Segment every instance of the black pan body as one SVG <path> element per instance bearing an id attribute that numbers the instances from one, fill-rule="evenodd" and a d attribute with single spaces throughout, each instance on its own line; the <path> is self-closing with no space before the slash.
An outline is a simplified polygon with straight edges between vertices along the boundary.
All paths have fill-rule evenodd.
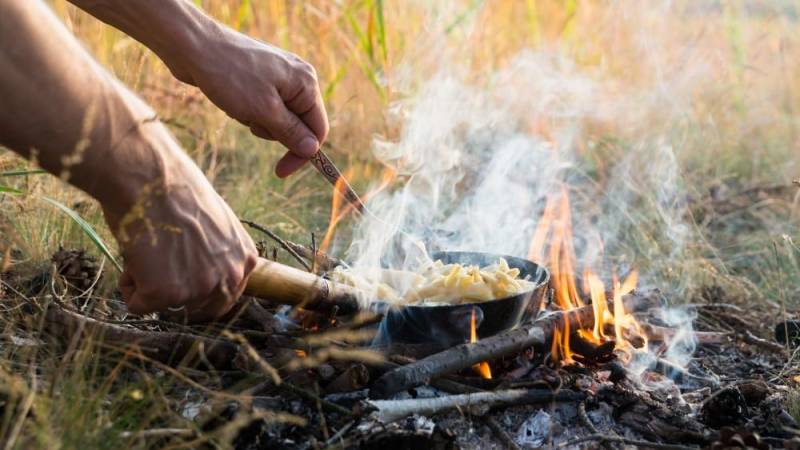
<path id="1" fill-rule="evenodd" d="M 434 260 L 442 260 L 445 264 L 458 263 L 483 267 L 497 262 L 499 258 L 504 258 L 510 266 L 520 270 L 520 278 L 527 278 L 536 284 L 533 290 L 508 297 L 480 303 L 430 306 L 420 306 L 414 305 L 390 309 L 381 324 L 377 340 L 379 344 L 401 343 L 414 344 L 455 345 L 468 341 L 472 312 L 476 313 L 478 338 L 484 338 L 515 327 L 536 314 L 541 306 L 549 280 L 549 273 L 545 268 L 531 261 L 522 258 L 488 253 L 470 252 L 439 252 L 431 255 Z"/>

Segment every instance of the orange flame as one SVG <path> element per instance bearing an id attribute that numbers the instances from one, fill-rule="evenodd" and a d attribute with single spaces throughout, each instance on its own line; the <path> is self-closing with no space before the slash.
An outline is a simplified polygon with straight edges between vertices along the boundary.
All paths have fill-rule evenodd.
<path id="1" fill-rule="evenodd" d="M 565 311 L 584 306 L 585 302 L 578 292 L 575 276 L 575 255 L 570 204 L 567 190 L 563 186 L 558 196 L 548 197 L 542 216 L 533 235 L 528 255 L 534 261 L 541 262 L 544 257 L 546 244 L 549 235 L 549 246 L 547 253 L 552 274 L 552 284 L 555 302 L 558 307 Z M 605 325 L 613 325 L 616 349 L 626 352 L 633 348 L 625 335 L 633 332 L 643 338 L 639 324 L 631 314 L 626 313 L 622 297 L 635 289 L 637 280 L 636 272 L 631 273 L 621 285 L 614 279 L 612 306 L 614 311 L 609 310 L 605 286 L 601 278 L 589 268 L 583 272 L 583 291 L 591 300 L 595 319 L 593 324 L 581 324 L 578 333 L 583 339 L 598 345 L 610 339 L 605 330 Z M 570 346 L 570 336 L 574 330 L 570 330 L 569 323 L 565 322 L 563 328 L 554 332 L 551 350 L 551 359 L 567 364 L 574 363 L 574 354 Z"/>
<path id="2" fill-rule="evenodd" d="M 484 361 L 476 364 L 471 367 L 483 378 L 486 379 L 492 379 L 491 368 L 488 363 Z M 477 321 L 475 308 L 473 308 L 471 313 L 470 332 L 470 343 L 475 343 L 478 339 L 477 340 L 476 321 Z"/>
<path id="3" fill-rule="evenodd" d="M 336 228 L 340 221 L 355 209 L 353 205 L 345 202 L 342 192 L 347 179 L 352 180 L 355 175 L 353 168 L 346 170 L 343 174 L 337 181 L 333 189 L 329 224 L 319 248 L 320 253 L 327 253 L 335 233 Z M 396 174 L 393 170 L 387 167 L 383 171 L 380 184 L 365 195 L 361 197 L 365 203 L 370 197 L 387 188 L 394 179 Z M 372 175 L 368 166 L 364 171 L 365 176 Z"/>

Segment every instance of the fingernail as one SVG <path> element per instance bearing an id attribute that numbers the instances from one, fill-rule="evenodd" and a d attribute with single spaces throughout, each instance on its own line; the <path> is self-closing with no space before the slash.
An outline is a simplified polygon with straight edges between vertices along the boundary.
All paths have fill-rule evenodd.
<path id="1" fill-rule="evenodd" d="M 314 156 L 319 149 L 319 145 L 317 139 L 309 136 L 302 139 L 299 144 L 297 150 L 299 156 L 306 158 L 310 158 Z"/>

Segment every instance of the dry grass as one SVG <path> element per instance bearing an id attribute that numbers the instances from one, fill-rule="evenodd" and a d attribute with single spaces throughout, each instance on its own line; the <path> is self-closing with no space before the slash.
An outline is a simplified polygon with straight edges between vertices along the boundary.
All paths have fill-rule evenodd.
<path id="1" fill-rule="evenodd" d="M 703 285 L 721 285 L 734 300 L 763 309 L 766 323 L 800 307 L 799 197 L 790 180 L 799 177 L 800 37 L 796 32 L 800 5 L 787 1 L 698 1 L 648 2 L 646 7 L 633 6 L 633 2 L 596 2 L 572 0 L 516 0 L 377 1 L 208 0 L 200 2 L 211 15 L 242 31 L 297 53 L 317 66 L 332 123 L 333 157 L 341 167 L 351 169 L 356 187 L 362 190 L 381 175 L 369 152 L 374 135 L 395 139 L 400 129 L 384 115 L 391 102 L 411 96 L 424 80 L 457 61 L 476 84 L 508 63 L 523 50 L 553 54 L 572 62 L 581 72 L 607 83 L 607 94 L 662 87 L 674 91 L 675 104 L 649 108 L 630 129 L 607 117 L 588 121 L 575 143 L 591 175 L 601 184 L 615 176 L 608 162 L 622 157 L 640 143 L 638 136 L 654 129 L 673 146 L 692 213 L 684 218 L 695 234 L 685 258 L 664 268 L 655 261 L 644 270 L 670 272 L 677 283 L 692 280 L 687 296 Z M 21 321 L 35 322 L 38 316 L 11 302 L 2 313 L 4 343 L 0 363 L 0 437 L 16 437 L 9 448 L 98 448 L 145 447 L 157 442 L 119 432 L 165 427 L 184 429 L 189 437 L 167 439 L 170 444 L 206 438 L 225 448 L 231 429 L 218 429 L 218 434 L 197 431 L 198 425 L 181 417 L 179 411 L 198 396 L 165 370 L 157 377 L 118 351 L 97 359 L 102 340 L 76 343 L 71 353 L 49 345 L 7 345 L 12 336 L 38 339 L 38 332 L 22 332 Z M 59 0 L 54 0 L 53 7 L 98 60 L 141 95 L 156 109 L 199 165 L 241 217 L 260 222 L 297 241 L 308 242 L 310 231 L 321 235 L 327 226 L 331 189 L 309 168 L 287 181 L 276 180 L 271 169 L 281 151 L 277 145 L 258 140 L 211 105 L 199 92 L 172 79 L 164 66 L 141 45 Z M 45 174 L 0 178 L 0 184 L 23 190 L 25 195 L 0 195 L 0 249 L 15 248 L 11 271 L 24 277 L 43 265 L 60 243 L 75 247 L 91 246 L 81 229 L 40 200 L 42 195 L 52 196 L 75 209 L 111 243 L 95 202 Z M 662 245 L 642 224 L 625 246 L 626 253 L 645 254 Z M 0 151 L 0 172 L 27 167 L 23 161 Z M 526 128 L 545 137 L 555 124 L 533 116 Z M 634 210 L 646 225 L 656 212 L 644 205 Z M 747 190 L 759 186 L 789 186 L 776 191 Z M 630 103 L 616 113 L 636 112 L 637 103 Z M 726 186 L 716 198 L 708 193 L 717 186 Z M 111 276 L 103 290 L 110 294 L 114 280 Z M 7 288 L 0 295 L 19 298 Z"/>

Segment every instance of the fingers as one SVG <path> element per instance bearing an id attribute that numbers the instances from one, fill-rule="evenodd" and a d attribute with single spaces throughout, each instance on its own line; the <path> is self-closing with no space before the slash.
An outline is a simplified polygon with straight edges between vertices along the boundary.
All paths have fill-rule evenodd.
<path id="1" fill-rule="evenodd" d="M 267 130 L 265 134 L 271 136 L 285 146 L 298 157 L 309 159 L 318 151 L 320 143 L 317 137 L 301 119 L 285 105 L 276 91 L 270 99 L 265 112 L 254 125 Z"/>
<path id="2" fill-rule="evenodd" d="M 305 64 L 304 68 L 300 69 L 297 76 L 300 87 L 297 94 L 292 98 L 286 100 L 285 104 L 288 110 L 298 116 L 303 122 L 315 135 L 321 145 L 325 140 L 329 131 L 329 125 L 324 103 L 319 87 L 316 74 L 312 66 Z"/>
<path id="3" fill-rule="evenodd" d="M 266 105 L 266 112 L 257 119 L 257 123 L 251 123 L 250 129 L 253 134 L 262 138 L 280 142 L 290 150 L 279 162 L 276 167 L 276 174 L 282 178 L 287 176 L 299 169 L 305 161 L 313 157 L 327 137 L 329 130 L 329 124 L 323 100 L 319 88 L 315 71 L 309 64 L 302 62 L 294 71 L 295 86 L 290 92 L 291 97 L 284 98 L 281 91 L 275 90 Z"/>
<path id="4" fill-rule="evenodd" d="M 208 321 L 221 317 L 231 309 L 246 287 L 246 281 L 256 264 L 258 258 L 253 254 L 249 254 L 238 269 L 231 269 L 227 275 L 221 274 L 213 278 L 217 282 L 211 281 L 211 277 L 201 277 L 189 280 L 189 282 L 198 288 L 194 293 L 187 287 L 171 285 L 161 286 L 155 289 L 137 287 L 129 272 L 124 272 L 120 280 L 119 286 L 130 313 L 143 314 L 163 311 L 165 307 L 169 305 L 176 307 L 184 306 L 183 314 L 177 314 L 178 317 L 187 316 L 190 321 Z"/>
<path id="5" fill-rule="evenodd" d="M 284 178 L 295 172 L 300 168 L 308 161 L 307 159 L 298 157 L 291 152 L 287 152 L 278 162 L 276 165 L 275 172 L 278 177 Z"/>

